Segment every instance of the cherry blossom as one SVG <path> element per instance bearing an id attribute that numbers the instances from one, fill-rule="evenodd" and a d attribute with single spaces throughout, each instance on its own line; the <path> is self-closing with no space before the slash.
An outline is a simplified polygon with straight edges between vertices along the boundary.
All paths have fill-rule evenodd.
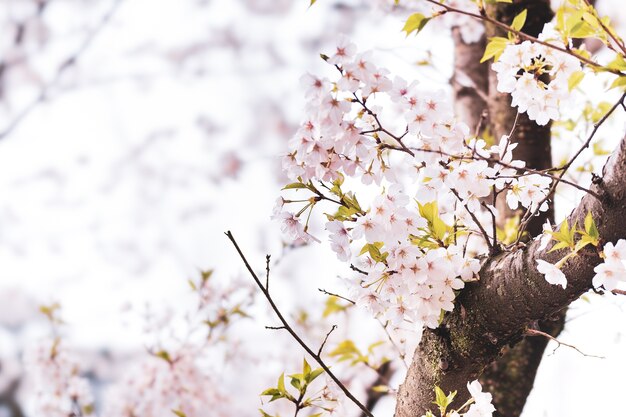
<path id="1" fill-rule="evenodd" d="M 491 417 L 496 408 L 492 404 L 492 395 L 487 392 L 482 392 L 482 385 L 476 380 L 466 385 L 474 401 L 468 410 L 464 415 L 464 417 Z"/>
<path id="2" fill-rule="evenodd" d="M 555 265 L 550 263 L 543 260 L 537 260 L 537 269 L 540 273 L 544 275 L 547 282 L 553 285 L 561 285 L 565 289 L 567 285 L 567 279 L 563 272 Z"/>
<path id="3" fill-rule="evenodd" d="M 545 125 L 551 120 L 558 120 L 560 116 L 560 109 L 566 105 L 570 99 L 568 81 L 573 73 L 581 70 L 580 62 L 575 58 L 567 54 L 541 44 L 529 41 L 525 41 L 519 44 L 508 44 L 499 59 L 492 64 L 492 69 L 496 72 L 498 81 L 497 88 L 500 92 L 510 93 L 512 97 L 511 105 L 518 108 L 519 113 L 527 113 L 529 118 L 540 125 Z M 563 47 L 560 37 L 555 36 L 552 25 L 546 25 L 538 39 Z"/>
<path id="4" fill-rule="evenodd" d="M 620 282 L 626 281 L 626 240 L 620 239 L 615 245 L 609 242 L 604 245 L 603 252 L 604 262 L 598 265 L 594 269 L 595 275 L 593 278 L 592 283 L 595 288 L 604 287 L 607 291 L 611 291 L 617 288 Z"/>
<path id="5" fill-rule="evenodd" d="M 90 385 L 87 379 L 80 375 L 80 365 L 75 356 L 65 346 L 61 339 L 55 338 L 50 338 L 32 346 L 25 352 L 24 360 L 28 375 L 28 403 L 32 404 L 32 415 L 42 415 L 54 417 L 65 417 L 69 415 L 93 415 L 94 411 L 92 394 Z"/>

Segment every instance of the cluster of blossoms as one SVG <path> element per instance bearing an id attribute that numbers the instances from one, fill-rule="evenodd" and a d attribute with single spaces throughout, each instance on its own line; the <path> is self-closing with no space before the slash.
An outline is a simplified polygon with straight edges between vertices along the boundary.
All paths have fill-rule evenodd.
<path id="1" fill-rule="evenodd" d="M 200 362 L 204 352 L 188 347 L 173 353 L 162 353 L 146 358 L 132 370 L 124 380 L 111 389 L 104 415 L 124 417 L 142 416 L 149 417 L 173 416 L 173 409 L 177 415 L 192 416 L 206 415 L 207 405 L 211 405 L 211 415 L 223 417 L 230 415 L 226 408 L 229 402 L 218 390 L 219 382 L 213 379 Z"/>
<path id="2" fill-rule="evenodd" d="M 235 280 L 225 285 L 214 279 L 213 270 L 201 271 L 197 279 L 188 281 L 193 293 L 193 301 L 182 318 L 167 314 L 165 318 L 147 317 L 147 333 L 155 339 L 149 344 L 155 346 L 138 360 L 138 364 L 127 371 L 121 381 L 110 389 L 103 415 L 125 417 L 143 416 L 148 417 L 164 417 L 174 415 L 193 417 L 208 415 L 222 417 L 232 415 L 233 400 L 223 389 L 224 384 L 216 370 L 233 356 L 242 355 L 236 340 L 229 335 L 230 326 L 246 315 L 245 310 L 253 303 L 251 285 Z M 207 415 L 207 405 L 211 405 L 210 411 Z M 228 342 L 228 348 L 223 347 Z"/>
<path id="3" fill-rule="evenodd" d="M 611 291 L 617 288 L 619 282 L 626 282 L 626 240 L 620 238 L 614 246 L 611 242 L 604 245 L 603 253 L 604 262 L 594 268 L 595 275 L 592 281 L 594 287 L 598 288 L 602 286 L 606 291 Z"/>
<path id="4" fill-rule="evenodd" d="M 497 88 L 500 92 L 510 93 L 512 97 L 512 106 L 517 107 L 520 113 L 526 112 L 529 118 L 540 125 L 546 125 L 550 119 L 557 120 L 560 116 L 560 111 L 570 98 L 568 83 L 572 74 L 582 69 L 579 60 L 567 54 L 541 44 L 529 41 L 525 41 L 519 44 L 508 45 L 492 68 L 496 72 L 498 81 Z M 559 46 L 564 46 L 554 32 L 552 26 L 548 24 L 538 38 Z"/>
<path id="5" fill-rule="evenodd" d="M 455 291 L 463 288 L 465 281 L 473 279 L 480 268 L 474 254 L 484 251 L 494 237 L 487 235 L 481 223 L 489 224 L 496 217 L 496 208 L 483 201 L 494 192 L 506 192 L 508 206 L 514 210 L 520 205 L 533 213 L 545 209 L 550 180 L 536 174 L 527 175 L 523 170 L 524 162 L 512 160 L 513 145 L 505 135 L 497 145 L 488 148 L 484 140 L 471 137 L 468 126 L 455 119 L 451 103 L 445 93 L 422 88 L 399 77 L 391 78 L 388 71 L 373 64 L 371 54 L 358 54 L 354 45 L 343 39 L 327 61 L 337 69 L 338 77 L 333 80 L 307 75 L 303 78 L 307 96 L 306 119 L 290 143 L 291 152 L 283 159 L 284 170 L 293 182 L 287 186 L 288 192 L 311 191 L 313 196 L 303 199 L 279 198 L 273 217 L 282 221 L 282 231 L 293 240 L 317 240 L 308 231 L 308 219 L 315 205 L 321 201 L 331 201 L 339 206 L 326 224 L 332 247 L 340 260 L 357 265 L 361 275 L 350 283 L 359 304 L 365 304 L 373 312 L 398 326 L 403 322 L 436 327 L 443 311 L 452 311 Z M 378 186 L 378 194 L 364 210 L 353 192 L 342 191 L 345 178 L 357 179 L 366 186 Z M 381 123 L 392 117 L 392 108 L 404 129 L 402 134 L 395 134 Z M 297 213 L 287 210 L 285 205 L 297 202 L 306 203 Z M 412 175 L 402 175 L 401 165 L 415 168 Z M 301 217 L 308 211 L 306 224 L 302 224 Z"/>
<path id="6" fill-rule="evenodd" d="M 60 339 L 48 339 L 33 346 L 25 352 L 24 361 L 28 377 L 29 388 L 26 403 L 33 405 L 32 415 L 37 415 L 55 417 L 66 417 L 70 415 L 83 415 L 88 416 L 94 414 L 93 399 L 89 382 L 86 378 L 80 375 L 79 363 L 63 345 Z"/>
<path id="7" fill-rule="evenodd" d="M 620 238 L 616 244 L 609 242 L 605 244 L 601 256 L 605 260 L 594 268 L 595 275 L 592 280 L 593 288 L 598 289 L 603 288 L 609 292 L 617 288 L 620 282 L 626 282 L 626 240 Z M 537 260 L 537 270 L 545 276 L 546 281 L 553 285 L 560 285 L 565 289 L 567 285 L 567 279 L 565 275 L 561 270 L 559 266 L 567 257 L 557 264 L 552 264 L 543 260 Z M 545 249 L 549 241 L 552 240 L 552 230 L 548 222 L 544 227 L 544 232 L 541 239 L 539 250 Z"/>

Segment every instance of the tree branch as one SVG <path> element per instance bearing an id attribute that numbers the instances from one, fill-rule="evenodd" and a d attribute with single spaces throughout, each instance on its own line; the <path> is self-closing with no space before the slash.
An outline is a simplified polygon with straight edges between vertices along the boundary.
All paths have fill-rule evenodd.
<path id="1" fill-rule="evenodd" d="M 326 373 L 339 387 L 350 400 L 361 409 L 364 414 L 368 417 L 374 417 L 372 413 L 357 399 L 353 395 L 329 368 L 319 355 L 314 352 L 300 337 L 288 323 L 276 305 L 267 288 L 265 288 L 259 278 L 250 265 L 237 243 L 232 233 L 228 231 L 225 233 L 235 248 L 251 276 L 269 303 L 282 325 L 273 329 L 285 329 L 296 341 L 322 368 Z"/>

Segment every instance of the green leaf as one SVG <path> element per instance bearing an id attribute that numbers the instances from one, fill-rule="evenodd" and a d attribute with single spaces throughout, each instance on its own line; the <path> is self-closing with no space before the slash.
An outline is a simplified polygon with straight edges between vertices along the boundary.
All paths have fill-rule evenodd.
<path id="1" fill-rule="evenodd" d="M 570 92 L 577 86 L 578 86 L 583 79 L 584 79 L 585 73 L 582 71 L 577 71 L 573 73 L 572 74 L 568 80 L 568 88 Z"/>
<path id="2" fill-rule="evenodd" d="M 310 7 L 314 4 L 315 4 L 317 0 L 310 0 L 310 4 L 309 7 Z"/>
<path id="3" fill-rule="evenodd" d="M 557 250 L 567 248 L 571 246 L 567 243 L 565 242 L 560 242 L 556 244 L 547 252 L 550 253 Z"/>
<path id="4" fill-rule="evenodd" d="M 171 363 L 171 357 L 167 351 L 163 350 L 157 352 L 153 355 L 155 356 L 166 361 L 166 362 Z"/>
<path id="5" fill-rule="evenodd" d="M 385 245 L 381 242 L 375 242 L 372 244 L 365 244 L 361 250 L 359 256 L 363 255 L 364 253 L 368 252 L 371 258 L 377 262 L 385 262 L 388 255 L 388 252 L 381 253 L 380 249 Z"/>
<path id="6" fill-rule="evenodd" d="M 264 396 L 271 396 L 269 402 L 272 402 L 278 399 L 285 398 L 285 395 L 275 388 L 270 388 L 265 390 L 259 395 Z"/>
<path id="7" fill-rule="evenodd" d="M 258 409 L 259 413 L 260 412 L 262 417 L 275 417 L 267 413 L 263 410 L 262 409 Z"/>
<path id="8" fill-rule="evenodd" d="M 434 218 L 438 217 L 438 207 L 436 202 L 430 202 L 432 203 L 427 203 L 423 205 L 422 205 L 418 203 L 418 207 L 420 215 L 429 222 L 433 222 Z"/>
<path id="9" fill-rule="evenodd" d="M 606 67 L 612 70 L 615 70 L 622 71 L 626 70 L 626 62 L 624 58 L 625 57 L 620 54 L 616 54 L 616 56 Z"/>
<path id="10" fill-rule="evenodd" d="M 618 87 L 622 87 L 626 86 L 626 76 L 618 76 L 613 82 L 610 86 L 609 89 L 617 88 Z"/>
<path id="11" fill-rule="evenodd" d="M 413 32 L 419 33 L 425 26 L 431 18 L 424 15 L 420 13 L 414 13 L 408 17 L 402 30 L 402 31 L 406 32 L 406 36 L 410 35 Z"/>
<path id="12" fill-rule="evenodd" d="M 322 368 L 318 368 L 314 370 L 309 374 L 309 378 L 308 381 L 309 383 L 313 381 L 319 376 L 324 373 L 324 369 Z"/>
<path id="13" fill-rule="evenodd" d="M 497 61 L 510 41 L 509 39 L 501 37 L 492 37 L 486 47 L 484 54 L 480 61 L 482 63 L 494 57 L 494 61 Z"/>
<path id="14" fill-rule="evenodd" d="M 290 378 L 290 384 L 299 391 L 302 391 L 302 388 L 304 388 L 304 385 L 302 384 L 303 378 L 302 379 L 302 374 L 295 374 L 287 376 Z"/>
<path id="15" fill-rule="evenodd" d="M 307 359 L 303 359 L 303 375 L 306 380 L 307 378 L 311 372 L 311 368 L 309 364 L 306 360 Z"/>
<path id="16" fill-rule="evenodd" d="M 282 373 L 278 380 L 277 387 L 277 388 L 279 391 L 281 393 L 286 395 L 287 393 L 285 386 L 284 379 L 284 373 Z"/>
<path id="17" fill-rule="evenodd" d="M 585 230 L 588 234 L 589 232 L 589 230 L 593 227 L 591 226 L 595 226 L 594 223 L 595 223 L 593 218 L 591 212 L 588 212 L 584 220 L 584 224 Z"/>
<path id="18" fill-rule="evenodd" d="M 329 296 L 326 301 L 324 310 L 321 317 L 325 318 L 331 315 L 347 310 L 353 304 L 341 304 L 339 297 L 333 296 Z"/>
<path id="19" fill-rule="evenodd" d="M 385 344 L 385 341 L 380 341 L 372 343 L 368 347 L 368 353 L 372 354 L 373 352 L 376 348 Z"/>
<path id="20" fill-rule="evenodd" d="M 294 182 L 296 183 L 292 183 L 285 185 L 282 189 L 282 190 L 295 189 L 307 189 L 308 187 L 308 185 L 300 182 Z"/>
<path id="21" fill-rule="evenodd" d="M 521 31 L 525 23 L 527 16 L 527 9 L 525 9 L 517 15 L 513 20 L 511 27 L 517 31 Z"/>
<path id="22" fill-rule="evenodd" d="M 183 412 L 179 410 L 175 409 L 170 410 L 177 416 L 180 417 L 187 417 L 187 415 Z"/>
<path id="23" fill-rule="evenodd" d="M 447 397 L 444 392 L 440 387 L 436 386 L 435 385 L 435 389 L 436 399 L 434 403 L 439 406 L 442 410 L 442 414 L 445 414 L 445 410 L 448 406 L 447 401 Z"/>
<path id="24" fill-rule="evenodd" d="M 338 362 L 349 360 L 351 360 L 353 365 L 360 362 L 367 363 L 367 356 L 363 355 L 359 349 L 355 345 L 353 341 L 349 340 L 346 340 L 342 342 L 332 351 L 328 354 L 332 357 L 338 356 Z"/>
<path id="25" fill-rule="evenodd" d="M 354 208 L 349 208 L 342 205 L 338 208 L 336 213 L 332 216 L 334 220 L 341 220 L 339 221 L 351 220 L 353 216 L 359 212 L 360 211 Z M 345 201 L 345 196 L 344 199 Z"/>

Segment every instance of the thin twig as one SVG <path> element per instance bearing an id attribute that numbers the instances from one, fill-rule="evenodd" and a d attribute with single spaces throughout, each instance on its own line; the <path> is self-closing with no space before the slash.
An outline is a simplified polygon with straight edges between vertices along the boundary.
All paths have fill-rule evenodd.
<path id="1" fill-rule="evenodd" d="M 269 292 L 269 285 L 270 267 L 270 262 L 271 256 L 272 255 L 268 254 L 266 256 L 266 283 L 265 287 L 268 292 Z"/>
<path id="2" fill-rule="evenodd" d="M 318 351 L 317 355 L 320 357 L 321 357 L 322 352 L 325 345 L 330 335 L 337 327 L 338 326 L 333 324 L 331 328 L 326 335 Z"/>
<path id="3" fill-rule="evenodd" d="M 336 297 L 346 301 L 354 305 L 355 303 L 356 305 L 355 301 L 335 293 L 329 292 L 327 290 L 320 288 L 317 290 L 327 295 Z"/>
<path id="4" fill-rule="evenodd" d="M 388 329 L 389 321 L 386 321 L 383 325 L 383 322 L 379 319 L 378 321 L 382 327 L 388 339 L 392 345 L 396 350 L 401 361 L 405 368 L 408 370 L 409 366 L 410 365 L 406 363 L 406 355 L 398 345 L 393 339 Z"/>
<path id="5" fill-rule="evenodd" d="M 372 111 L 367 105 L 364 100 L 359 99 L 359 97 L 353 92 L 354 101 L 362 106 L 363 108 L 369 115 L 373 117 L 378 127 L 373 132 L 382 132 L 386 134 L 395 140 L 399 145 L 401 150 L 405 152 L 414 157 L 414 153 L 406 146 L 402 140 L 402 139 L 408 132 L 408 128 L 402 136 L 398 136 L 393 134 L 383 127 L 379 119 L 377 114 Z"/>
<path id="6" fill-rule="evenodd" d="M 463 201 L 458 193 L 454 188 L 449 188 L 452 192 L 457 198 L 471 217 L 474 222 L 478 227 L 484 238 L 490 250 L 490 253 L 493 254 L 497 251 L 496 247 L 492 244 L 490 239 L 487 233 L 484 228 L 475 215 L 472 211 L 470 211 L 466 204 L 463 203 Z"/>
<path id="7" fill-rule="evenodd" d="M 363 275 L 368 275 L 368 272 L 365 271 L 357 267 L 353 264 L 351 264 L 350 267 L 350 269 Z"/>
<path id="8" fill-rule="evenodd" d="M 491 215 L 492 219 L 493 246 L 497 248 L 497 222 L 495 210 L 497 195 L 495 188 L 492 185 L 493 205 L 494 209 L 489 208 L 485 202 L 481 200 L 481 205 L 486 209 L 488 210 Z"/>
<path id="9" fill-rule="evenodd" d="M 244 255 L 231 232 L 229 230 L 225 233 L 235 248 L 251 276 L 267 300 L 280 321 L 283 324 L 284 328 L 296 341 L 322 368 L 328 375 L 339 387 L 349 399 L 369 417 L 374 417 L 372 413 L 357 399 L 335 375 L 321 358 L 321 357 L 311 350 L 311 349 L 300 337 L 288 323 L 278 308 L 267 290 L 263 286 L 261 282 Z"/>
<path id="10" fill-rule="evenodd" d="M 572 348 L 581 354 L 586 357 L 591 357 L 601 359 L 605 359 L 605 357 L 587 354 L 583 352 L 579 349 L 576 346 L 559 341 L 558 339 L 551 335 L 542 331 L 533 329 L 527 329 L 526 334 L 530 336 L 542 336 L 554 341 L 559 345 L 553 350 L 553 354 L 561 345 Z"/>

